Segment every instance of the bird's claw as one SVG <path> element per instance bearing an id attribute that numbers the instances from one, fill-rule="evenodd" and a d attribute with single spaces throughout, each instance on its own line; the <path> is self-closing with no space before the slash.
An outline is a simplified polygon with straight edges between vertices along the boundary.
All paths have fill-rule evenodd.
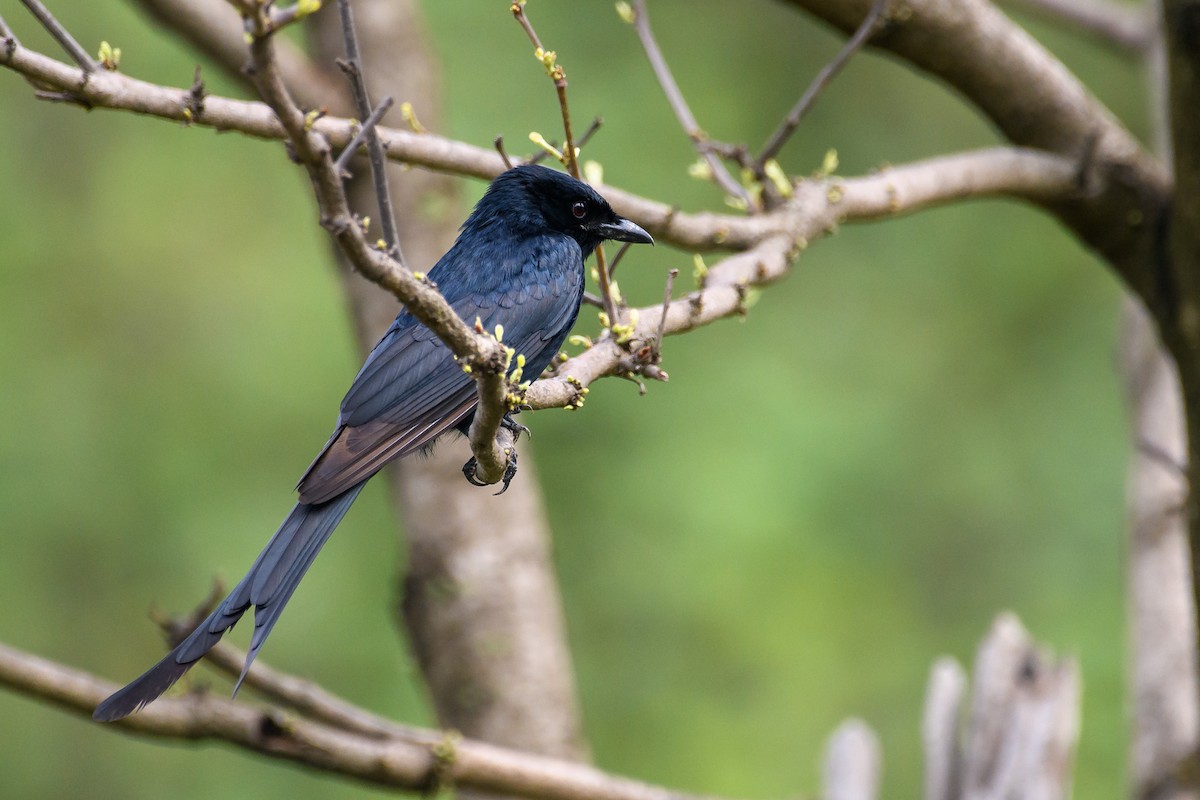
<path id="1" fill-rule="evenodd" d="M 462 467 L 463 474 L 467 481 L 473 485 L 479 487 L 487 486 L 488 484 L 478 480 L 477 476 L 478 466 L 478 462 L 476 457 L 472 456 Z"/>
<path id="2" fill-rule="evenodd" d="M 511 432 L 514 438 L 514 442 L 519 439 L 520 435 L 524 432 L 530 439 L 532 435 L 530 428 L 514 420 L 512 416 L 512 412 L 505 414 L 500 422 L 501 427 Z"/>
<path id="3" fill-rule="evenodd" d="M 507 457 L 505 469 L 501 478 L 502 488 L 493 495 L 497 496 L 501 495 L 507 491 L 512 480 L 517 472 L 517 453 L 514 447 L 506 450 Z M 473 456 L 462 466 L 463 473 L 468 482 L 475 486 L 482 487 L 490 485 L 477 478 L 478 469 L 478 460 Z"/>

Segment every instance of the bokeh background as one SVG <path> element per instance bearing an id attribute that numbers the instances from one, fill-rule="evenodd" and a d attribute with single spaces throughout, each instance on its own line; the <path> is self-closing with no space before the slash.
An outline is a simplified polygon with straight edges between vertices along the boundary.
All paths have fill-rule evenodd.
<path id="1" fill-rule="evenodd" d="M 669 382 L 641 397 L 629 382 L 598 383 L 581 413 L 543 412 L 532 417 L 588 735 L 603 768 L 684 789 L 757 799 L 815 793 L 824 738 L 847 715 L 862 716 L 883 738 L 887 796 L 916 796 L 920 783 L 919 717 L 929 664 L 942 653 L 968 661 L 996 612 L 1013 608 L 1038 637 L 1081 659 L 1085 688 L 1077 796 L 1115 799 L 1125 787 L 1123 496 L 1128 434 L 1114 362 L 1119 285 L 1105 267 L 1037 210 L 991 200 L 843 230 L 808 250 L 788 279 L 765 292 L 746 320 L 724 322 L 667 343 Z M 0 72 L 0 88 L 0 640 L 124 682 L 160 656 L 161 645 L 147 609 L 190 610 L 219 575 L 236 580 L 288 508 L 294 481 L 324 439 L 359 360 L 304 177 L 275 145 L 121 114 L 39 103 L 18 76 Z M 0 692 L 0 796 L 28 798 L 370 797 L 380 793 L 214 745 L 169 745 L 126 737 L 24 698 Z M 313 569 L 272 640 L 266 659 L 403 721 L 431 722 L 415 668 L 392 623 L 395 572 L 403 566 L 383 486 L 371 486 Z M 769 0 L 654 0 L 651 8 L 661 43 L 702 123 L 717 138 L 760 144 L 842 38 Z M 686 176 L 693 154 L 664 102 L 632 31 L 599 1 L 530 3 L 534 24 L 568 69 L 575 117 L 607 120 L 586 156 L 603 162 L 609 182 L 693 209 L 722 207 L 717 191 Z M 988 125 L 944 88 L 884 57 L 861 55 L 825 95 L 781 158 L 790 173 L 810 174 L 835 147 L 844 174 L 998 141 Z M 555 97 L 503 1 L 425 3 L 445 72 L 446 133 L 485 146 L 499 133 L 519 152 L 529 130 L 557 131 Z M 124 4 L 59 0 L 50 4 L 90 51 L 104 38 L 123 49 L 123 72 L 185 87 L 199 58 Z M 1146 135 L 1144 76 L 1111 52 L 1024 20 L 1138 135 Z M 662 247 L 636 252 L 622 267 L 621 287 L 637 303 L 654 303 L 670 266 L 690 275 L 691 255 Z M 53 50 L 14 0 L 0 0 L 0 11 L 25 41 Z M 205 72 L 212 92 L 242 94 L 213 67 Z"/>

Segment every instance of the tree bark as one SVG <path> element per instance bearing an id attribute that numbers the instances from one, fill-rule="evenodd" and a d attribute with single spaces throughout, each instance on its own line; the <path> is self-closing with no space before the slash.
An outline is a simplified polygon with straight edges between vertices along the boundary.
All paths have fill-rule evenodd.
<path id="1" fill-rule="evenodd" d="M 1129 478 L 1128 610 L 1131 661 L 1129 670 L 1132 705 L 1131 768 L 1132 796 L 1141 800 L 1180 800 L 1197 796 L 1176 784 L 1176 766 L 1196 747 L 1198 734 L 1195 629 L 1184 507 L 1188 496 L 1183 466 L 1186 435 L 1178 379 L 1174 365 L 1159 344 L 1151 319 L 1135 300 L 1125 300 L 1122 364 L 1130 405 L 1135 451 Z"/>

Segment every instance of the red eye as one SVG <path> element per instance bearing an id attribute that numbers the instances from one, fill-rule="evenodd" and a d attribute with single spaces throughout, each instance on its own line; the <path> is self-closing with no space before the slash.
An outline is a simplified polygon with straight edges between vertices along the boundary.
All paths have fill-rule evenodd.
<path id="1" fill-rule="evenodd" d="M 577 219 L 581 219 L 585 217 L 587 213 L 587 205 L 581 201 L 573 204 L 571 209 L 573 216 Z"/>

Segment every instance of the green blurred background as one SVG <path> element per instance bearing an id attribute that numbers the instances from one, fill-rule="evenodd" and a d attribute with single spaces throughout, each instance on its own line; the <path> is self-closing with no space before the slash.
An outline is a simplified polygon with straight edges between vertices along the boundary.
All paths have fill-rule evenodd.
<path id="1" fill-rule="evenodd" d="M 968 661 L 997 611 L 1013 608 L 1038 637 L 1081 659 L 1085 686 L 1077 796 L 1116 799 L 1125 787 L 1124 631 L 1121 564 L 1127 432 L 1114 361 L 1119 286 L 1107 270 L 1038 211 L 992 200 L 844 230 L 808 250 L 788 279 L 766 291 L 749 316 L 669 341 L 665 355 L 672 380 L 640 398 L 632 384 L 608 379 L 595 387 L 582 413 L 541 412 L 533 420 L 589 738 L 603 768 L 688 790 L 761 798 L 815 793 L 823 740 L 843 717 L 860 715 L 881 734 L 887 796 L 916 796 L 920 783 L 919 717 L 929 664 L 943 653 Z M 15 74 L 0 73 L 0 509 L 0 640 L 124 682 L 162 653 L 146 609 L 189 610 L 218 576 L 237 578 L 290 506 L 292 484 L 325 438 L 359 360 L 304 177 L 277 145 L 120 114 L 41 103 Z M 0 796 L 28 798 L 371 797 L 379 792 L 216 746 L 169 745 L 129 738 L 10 693 L 0 693 Z M 411 659 L 392 628 L 393 578 L 402 561 L 382 486 L 369 489 L 297 594 L 266 659 L 397 718 L 427 725 L 432 719 Z M 661 42 L 700 121 L 715 137 L 759 144 L 842 39 L 774 1 L 656 0 L 650 5 Z M 607 1 L 530 3 L 537 29 L 568 70 L 576 118 L 604 115 L 606 126 L 585 155 L 603 161 L 609 182 L 693 209 L 722 207 L 717 192 L 685 175 L 692 156 L 630 31 Z M 943 88 L 885 58 L 865 54 L 831 87 L 781 158 L 790 173 L 809 174 L 836 147 L 844 174 L 998 141 L 988 125 Z M 502 1 L 425 3 L 445 71 L 447 134 L 486 146 L 500 133 L 517 152 L 532 128 L 553 136 L 558 118 L 553 93 Z M 91 51 L 103 38 L 122 48 L 125 73 L 186 87 L 198 57 L 123 4 L 60 0 L 50 4 Z M 1032 29 L 1140 135 L 1145 135 L 1143 76 L 1111 53 L 1036 25 Z M 654 303 L 670 266 L 690 276 L 691 256 L 662 247 L 630 255 L 620 283 L 635 303 Z M 0 0 L 0 11 L 25 41 L 52 50 L 14 0 Z M 213 67 L 205 72 L 213 92 L 242 93 Z"/>

